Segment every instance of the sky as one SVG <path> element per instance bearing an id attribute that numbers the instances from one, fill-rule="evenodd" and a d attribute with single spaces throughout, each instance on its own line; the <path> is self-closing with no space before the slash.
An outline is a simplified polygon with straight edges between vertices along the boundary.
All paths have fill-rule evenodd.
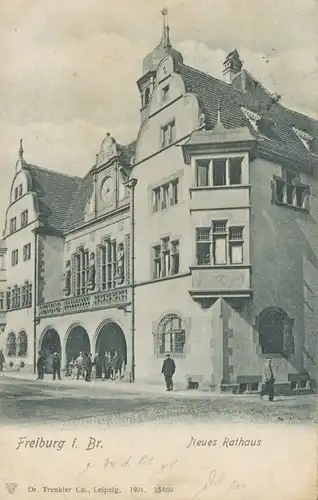
<path id="1" fill-rule="evenodd" d="M 80 176 L 84 175 L 93 165 L 103 139 L 108 131 L 120 143 L 126 143 L 136 138 L 140 121 L 140 99 L 136 81 L 141 76 L 142 58 L 159 43 L 162 30 L 161 8 L 168 7 L 170 31 L 173 46 L 182 52 L 186 64 L 222 79 L 222 62 L 230 51 L 237 48 L 246 68 L 271 91 L 282 95 L 282 104 L 318 119 L 318 0 L 312 0 L 178 0 L 54 0 L 1 0 L 0 28 L 1 32 L 0 47 L 1 74 L 0 79 L 0 226 L 4 226 L 4 213 L 8 203 L 10 186 L 14 175 L 19 146 L 19 139 L 23 137 L 26 162 Z"/>

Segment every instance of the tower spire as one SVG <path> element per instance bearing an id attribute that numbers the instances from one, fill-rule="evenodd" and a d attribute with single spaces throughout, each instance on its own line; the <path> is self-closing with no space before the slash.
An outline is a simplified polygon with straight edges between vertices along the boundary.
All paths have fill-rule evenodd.
<path id="1" fill-rule="evenodd" d="M 162 36 L 163 43 L 166 53 L 168 53 L 172 46 L 170 39 L 170 30 L 168 22 L 168 10 L 167 8 L 163 8 L 161 12 L 161 13 L 163 17 L 163 38 Z"/>

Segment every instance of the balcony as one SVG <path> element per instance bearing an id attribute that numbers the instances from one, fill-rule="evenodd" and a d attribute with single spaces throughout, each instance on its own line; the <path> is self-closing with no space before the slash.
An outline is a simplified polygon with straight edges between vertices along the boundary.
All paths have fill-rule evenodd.
<path id="1" fill-rule="evenodd" d="M 189 293 L 195 298 L 206 297 L 216 297 L 220 296 L 229 297 L 249 297 L 252 292 L 251 287 L 250 270 L 250 266 L 243 265 L 237 266 L 220 266 L 216 267 L 206 266 L 199 266 L 191 268 L 192 273 L 192 288 Z"/>
<path id="2" fill-rule="evenodd" d="M 131 303 L 131 289 L 128 287 L 122 287 L 110 290 L 100 291 L 81 296 L 70 297 L 51 302 L 45 303 L 38 306 L 37 315 L 40 318 L 56 316 L 61 316 L 76 313 L 116 307 L 122 307 Z"/>

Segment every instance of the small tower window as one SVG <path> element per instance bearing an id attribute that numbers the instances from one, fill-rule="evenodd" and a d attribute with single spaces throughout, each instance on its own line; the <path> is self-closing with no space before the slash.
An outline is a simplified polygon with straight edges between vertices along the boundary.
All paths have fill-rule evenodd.
<path id="1" fill-rule="evenodd" d="M 167 86 L 163 87 L 162 92 L 162 100 L 165 101 L 168 99 L 169 91 L 169 85 L 165 85 Z"/>
<path id="2" fill-rule="evenodd" d="M 146 107 L 149 103 L 150 99 L 150 89 L 148 86 L 145 91 L 145 97 L 144 102 Z"/>

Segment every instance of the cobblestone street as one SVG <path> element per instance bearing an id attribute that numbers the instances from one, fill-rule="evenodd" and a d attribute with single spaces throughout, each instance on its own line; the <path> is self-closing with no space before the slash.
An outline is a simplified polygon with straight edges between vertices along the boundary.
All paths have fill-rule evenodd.
<path id="1" fill-rule="evenodd" d="M 314 421 L 315 396 L 278 396 L 272 404 L 265 399 L 261 401 L 257 395 L 221 395 L 199 392 L 176 391 L 168 394 L 164 391 L 164 387 L 145 387 L 117 382 L 97 382 L 93 385 L 75 381 L 46 381 L 40 382 L 4 376 L 0 378 L 1 393 L 0 406 L 0 425 L 36 425 L 40 423 L 51 424 L 62 421 L 65 426 L 75 423 L 79 425 L 120 426 L 152 421 L 173 422 L 249 422 L 254 423 L 269 422 L 290 424 L 297 423 L 309 424 Z"/>

